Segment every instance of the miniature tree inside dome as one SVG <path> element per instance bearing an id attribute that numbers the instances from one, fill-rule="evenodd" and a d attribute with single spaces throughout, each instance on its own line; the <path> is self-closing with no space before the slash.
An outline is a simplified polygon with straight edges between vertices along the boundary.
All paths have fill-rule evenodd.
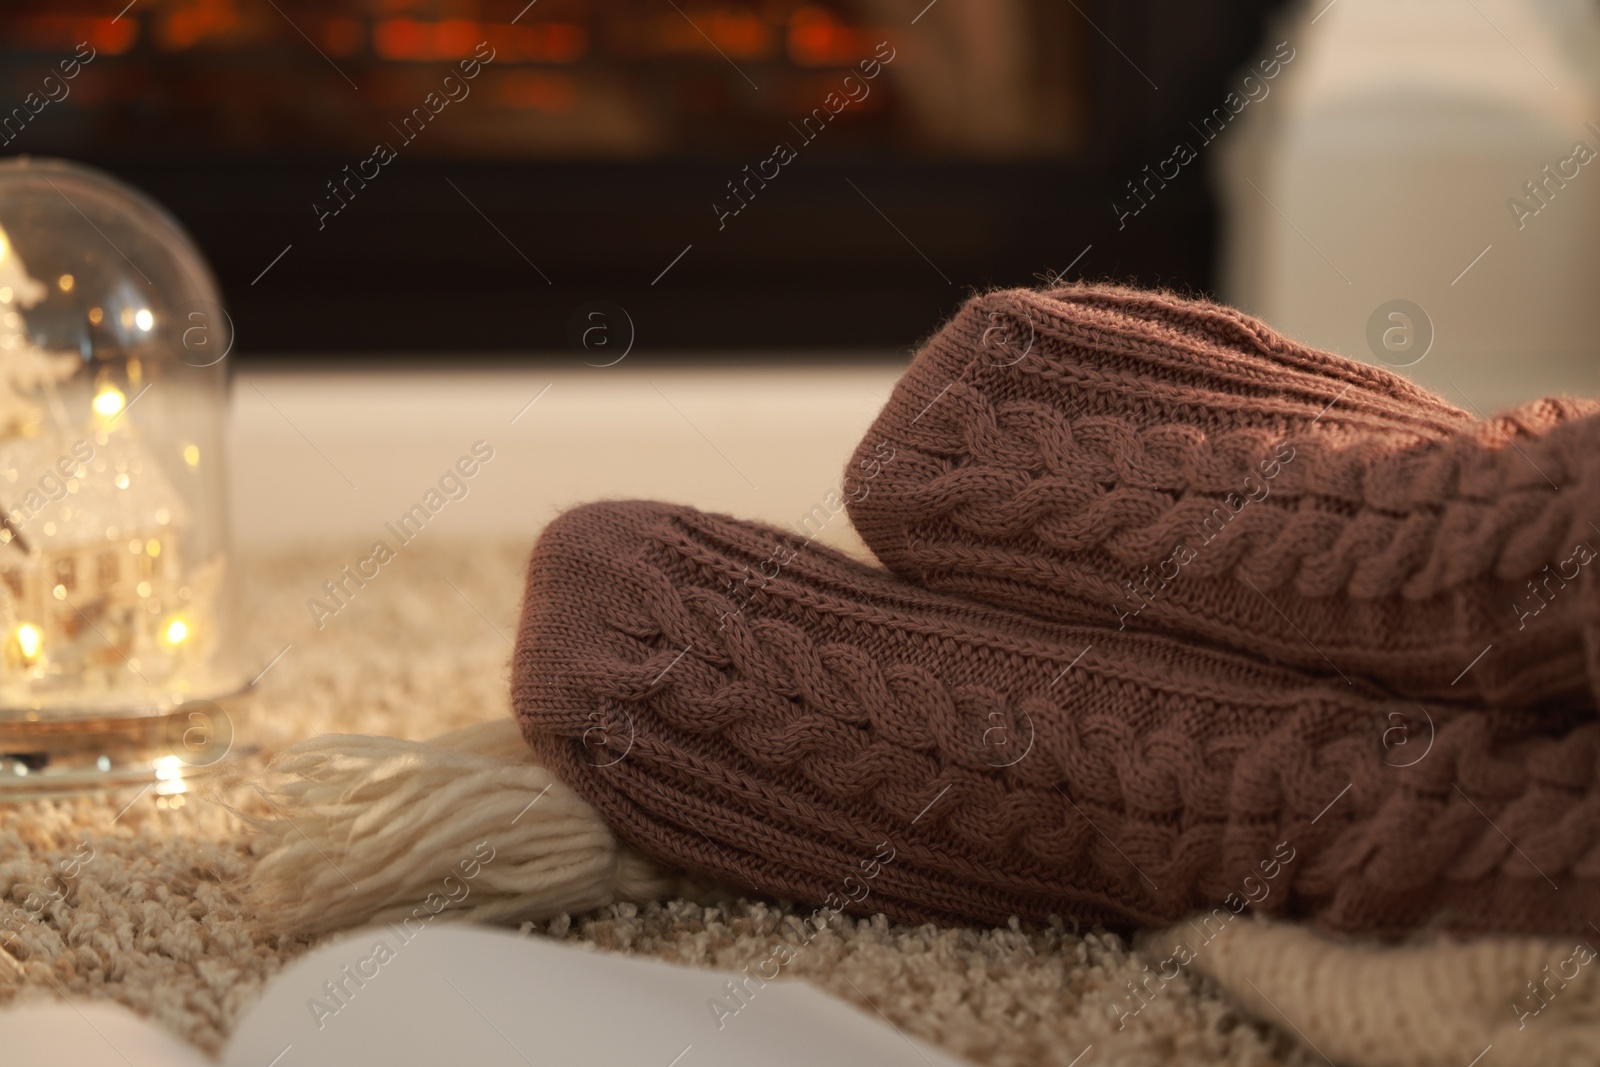
<path id="1" fill-rule="evenodd" d="M 141 776 L 149 762 L 184 758 L 147 744 L 134 755 L 93 738 L 160 732 L 159 722 L 196 703 L 228 698 L 242 687 L 228 647 L 227 544 L 222 449 L 229 328 L 208 272 L 188 238 L 158 206 L 107 178 L 68 164 L 22 160 L 0 164 L 0 789 L 11 776 Z M 93 754 L 93 770 L 80 766 L 84 753 Z"/>

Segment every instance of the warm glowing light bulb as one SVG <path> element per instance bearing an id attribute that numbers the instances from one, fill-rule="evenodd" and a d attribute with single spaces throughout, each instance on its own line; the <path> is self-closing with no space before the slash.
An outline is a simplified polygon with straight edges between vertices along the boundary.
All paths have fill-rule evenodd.
<path id="1" fill-rule="evenodd" d="M 103 417 L 113 417 L 122 411 L 125 405 L 125 396 L 120 390 L 113 386 L 107 386 L 95 396 L 92 402 L 92 406 L 95 412 Z"/>
<path id="2" fill-rule="evenodd" d="M 74 288 L 75 282 L 74 276 L 69 273 L 64 273 L 58 277 L 58 287 L 63 292 L 70 292 Z"/>
<path id="3" fill-rule="evenodd" d="M 148 308 L 139 308 L 134 315 L 134 323 L 140 331 L 149 332 L 153 326 L 153 314 Z"/>
<path id="4" fill-rule="evenodd" d="M 186 463 L 191 467 L 197 467 L 200 461 L 200 450 L 195 444 L 188 444 L 183 451 L 183 456 Z"/>
<path id="5" fill-rule="evenodd" d="M 167 642 L 172 645 L 181 644 L 189 634 L 188 625 L 181 619 L 174 619 L 169 622 L 164 635 Z"/>
<path id="6" fill-rule="evenodd" d="M 42 636 L 38 628 L 31 624 L 25 623 L 18 626 L 16 633 L 16 639 L 20 650 L 25 659 L 31 660 L 37 658 L 42 646 Z"/>
<path id="7" fill-rule="evenodd" d="M 3 231 L 0 231 L 0 261 L 4 260 L 9 252 L 9 242 Z"/>

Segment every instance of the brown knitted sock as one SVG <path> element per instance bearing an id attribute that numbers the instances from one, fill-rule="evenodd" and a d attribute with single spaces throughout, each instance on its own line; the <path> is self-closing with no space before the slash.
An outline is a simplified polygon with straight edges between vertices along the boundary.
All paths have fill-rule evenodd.
<path id="1" fill-rule="evenodd" d="M 1364 675 L 1401 694 L 1451 700 L 1482 698 L 1505 704 L 1591 701 L 1586 652 L 1600 662 L 1600 643 L 1583 639 L 1599 599 L 1588 564 L 1600 540 L 1600 404 L 1569 400 L 1541 401 L 1494 420 L 1479 420 L 1380 368 L 1299 346 L 1238 311 L 1166 295 L 1078 285 L 1049 292 L 1005 291 L 976 297 L 922 349 L 857 452 L 845 482 L 850 516 L 884 564 L 921 584 L 1052 618 L 1191 636 L 1324 674 Z"/>
<path id="2" fill-rule="evenodd" d="M 1312 914 L 1331 929 L 1398 933 L 1432 921 L 1451 928 L 1575 934 L 1600 910 L 1600 723 L 1557 725 L 1553 716 L 1385 701 L 1369 691 L 1179 640 L 1113 628 L 1056 624 L 928 591 L 771 528 L 673 506 L 632 501 L 579 507 L 550 524 L 534 550 L 513 670 L 513 705 L 527 739 L 543 762 L 599 810 L 622 839 L 660 860 L 772 895 L 912 921 L 1000 923 L 1057 914 L 1121 925 L 1171 923 L 1200 907 Z"/>

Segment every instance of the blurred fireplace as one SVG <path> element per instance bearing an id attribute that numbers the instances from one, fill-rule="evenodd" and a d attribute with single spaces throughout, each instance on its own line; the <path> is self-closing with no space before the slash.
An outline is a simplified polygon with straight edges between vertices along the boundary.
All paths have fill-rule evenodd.
<path id="1" fill-rule="evenodd" d="M 11 6 L 1 18 L 12 73 L 36 82 L 51 58 L 87 40 L 101 55 L 100 79 L 86 84 L 64 108 L 75 113 L 35 137 L 39 150 L 65 150 L 91 134 L 103 151 L 131 157 L 204 146 L 237 156 L 366 151 L 373 132 L 437 87 L 442 72 L 487 41 L 496 58 L 484 72 L 470 117 L 455 117 L 419 152 L 462 159 L 642 159 L 747 152 L 811 110 L 882 40 L 919 52 L 893 72 L 892 87 L 852 108 L 830 151 L 860 151 L 881 143 L 944 156 L 1064 154 L 1080 146 L 1085 92 L 1079 20 L 1059 1 L 997 0 L 951 6 L 913 35 L 905 33 L 904 4 L 878 0 L 719 0 L 713 5 L 645 0 L 553 0 L 462 3 L 455 0 L 272 0 L 193 0 L 143 0 L 118 19 L 103 0 L 52 0 Z"/>
<path id="2" fill-rule="evenodd" d="M 1139 236 L 1111 236 L 1118 166 L 1160 139 L 1167 99 L 1217 82 L 1253 47 L 1264 1 L 1200 4 L 997 0 L 136 0 L 13 0 L 0 13 L 0 151 L 66 156 L 106 168 L 161 198 L 193 232 L 215 264 L 238 323 L 241 352 L 559 349 L 573 308 L 600 297 L 630 308 L 645 348 L 854 347 L 913 342 L 973 286 L 1025 283 L 1099 241 L 1106 251 L 1077 270 L 1206 285 L 1210 277 L 1210 196 L 1196 179 Z M 57 68 L 76 52 L 90 58 L 69 82 Z M 777 144 L 798 158 L 773 177 Z M 651 283 L 686 245 L 693 251 Z"/>

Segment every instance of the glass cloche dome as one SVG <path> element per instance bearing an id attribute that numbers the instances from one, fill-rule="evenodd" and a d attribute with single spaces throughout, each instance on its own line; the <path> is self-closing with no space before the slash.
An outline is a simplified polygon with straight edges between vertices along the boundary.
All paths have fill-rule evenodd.
<path id="1" fill-rule="evenodd" d="M 0 790 L 34 790 L 156 778 L 181 791 L 184 775 L 221 757 L 231 739 L 231 719 L 220 705 L 245 688 L 228 642 L 231 606 L 223 449 L 232 330 L 207 267 L 190 239 L 159 205 L 105 175 L 70 163 L 22 158 L 0 163 Z"/>

